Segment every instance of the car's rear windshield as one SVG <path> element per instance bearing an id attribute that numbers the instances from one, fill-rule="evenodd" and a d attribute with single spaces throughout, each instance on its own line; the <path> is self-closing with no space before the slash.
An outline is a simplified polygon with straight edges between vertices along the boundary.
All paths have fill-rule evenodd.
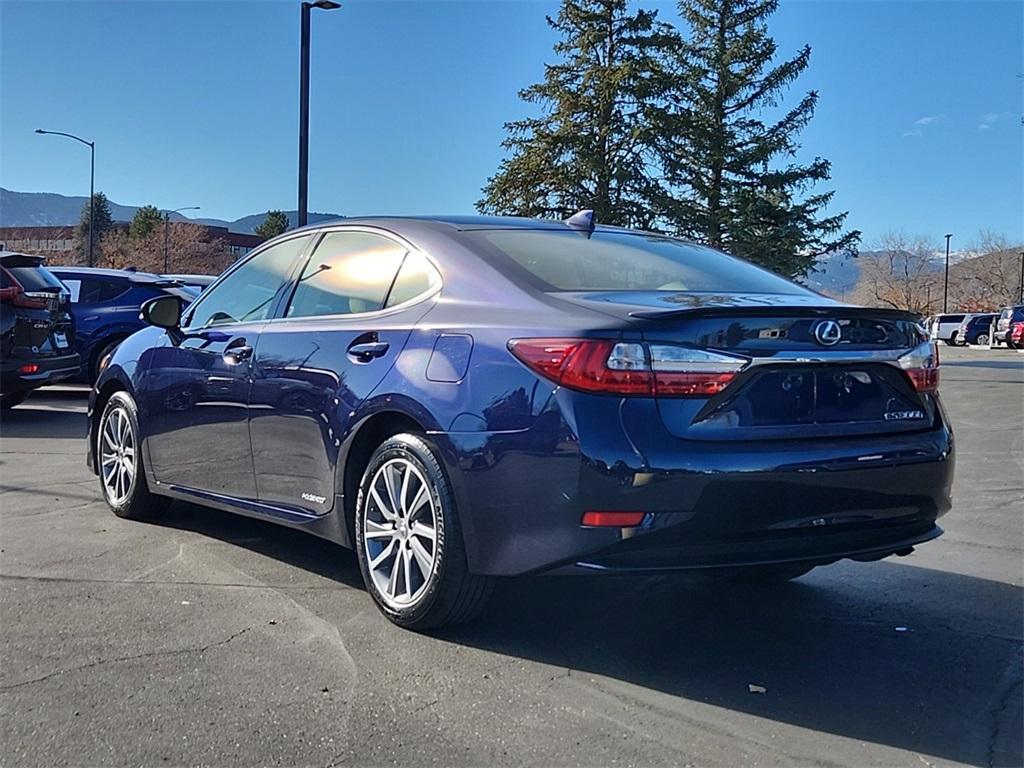
<path id="1" fill-rule="evenodd" d="M 11 266 L 5 267 L 26 292 L 45 291 L 63 291 L 64 287 L 60 280 L 47 269 L 42 266 Z"/>
<path id="2" fill-rule="evenodd" d="M 590 234 L 569 231 L 520 229 L 516 230 L 472 230 L 462 233 L 477 245 L 479 252 L 505 274 L 522 279 L 544 291 L 698 291 L 803 294 L 806 289 L 749 263 L 712 249 L 664 236 L 600 231 Z"/>

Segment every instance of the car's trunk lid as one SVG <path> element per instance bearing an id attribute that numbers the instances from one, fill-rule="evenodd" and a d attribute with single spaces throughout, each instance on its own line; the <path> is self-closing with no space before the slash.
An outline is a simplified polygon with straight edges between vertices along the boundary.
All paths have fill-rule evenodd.
<path id="1" fill-rule="evenodd" d="M 647 345 L 679 345 L 740 356 L 751 361 L 722 392 L 712 397 L 658 397 L 658 407 L 665 426 L 676 437 L 711 440 L 772 439 L 894 433 L 929 427 L 935 415 L 933 398 L 916 392 L 908 376 L 893 361 L 926 339 L 917 316 L 906 312 L 850 306 L 815 294 L 752 294 L 728 295 L 652 292 L 613 293 L 559 295 L 563 298 L 623 318 L 639 331 Z"/>

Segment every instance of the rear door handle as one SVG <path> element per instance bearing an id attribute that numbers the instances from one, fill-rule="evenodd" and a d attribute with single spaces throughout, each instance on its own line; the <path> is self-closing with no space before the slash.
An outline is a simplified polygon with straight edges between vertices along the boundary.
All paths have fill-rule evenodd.
<path id="1" fill-rule="evenodd" d="M 389 346 L 388 342 L 376 341 L 371 342 L 361 342 L 350 345 L 347 350 L 350 357 L 359 362 L 370 362 L 372 359 L 381 357 L 387 353 Z"/>
<path id="2" fill-rule="evenodd" d="M 237 365 L 247 360 L 252 356 L 253 348 L 247 345 L 241 345 L 227 348 L 223 354 L 223 358 L 229 365 Z"/>

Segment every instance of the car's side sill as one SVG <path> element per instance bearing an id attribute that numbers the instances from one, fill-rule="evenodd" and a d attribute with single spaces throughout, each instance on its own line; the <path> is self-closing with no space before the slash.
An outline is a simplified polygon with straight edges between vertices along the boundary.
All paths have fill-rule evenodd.
<path id="1" fill-rule="evenodd" d="M 180 499 L 187 500 L 192 500 L 228 511 L 235 511 L 266 518 L 272 520 L 298 524 L 308 523 L 323 517 L 314 514 L 278 507 L 253 500 L 235 497 L 228 495 L 176 485 L 163 485 L 161 491 Z"/>

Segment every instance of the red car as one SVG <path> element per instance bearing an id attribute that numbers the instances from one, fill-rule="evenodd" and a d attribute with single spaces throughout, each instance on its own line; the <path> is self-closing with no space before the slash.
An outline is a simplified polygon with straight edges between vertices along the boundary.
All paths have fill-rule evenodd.
<path id="1" fill-rule="evenodd" d="M 1007 335 L 1010 343 L 1008 344 L 1011 348 L 1024 349 L 1024 322 L 1016 322 L 1011 325 Z"/>

